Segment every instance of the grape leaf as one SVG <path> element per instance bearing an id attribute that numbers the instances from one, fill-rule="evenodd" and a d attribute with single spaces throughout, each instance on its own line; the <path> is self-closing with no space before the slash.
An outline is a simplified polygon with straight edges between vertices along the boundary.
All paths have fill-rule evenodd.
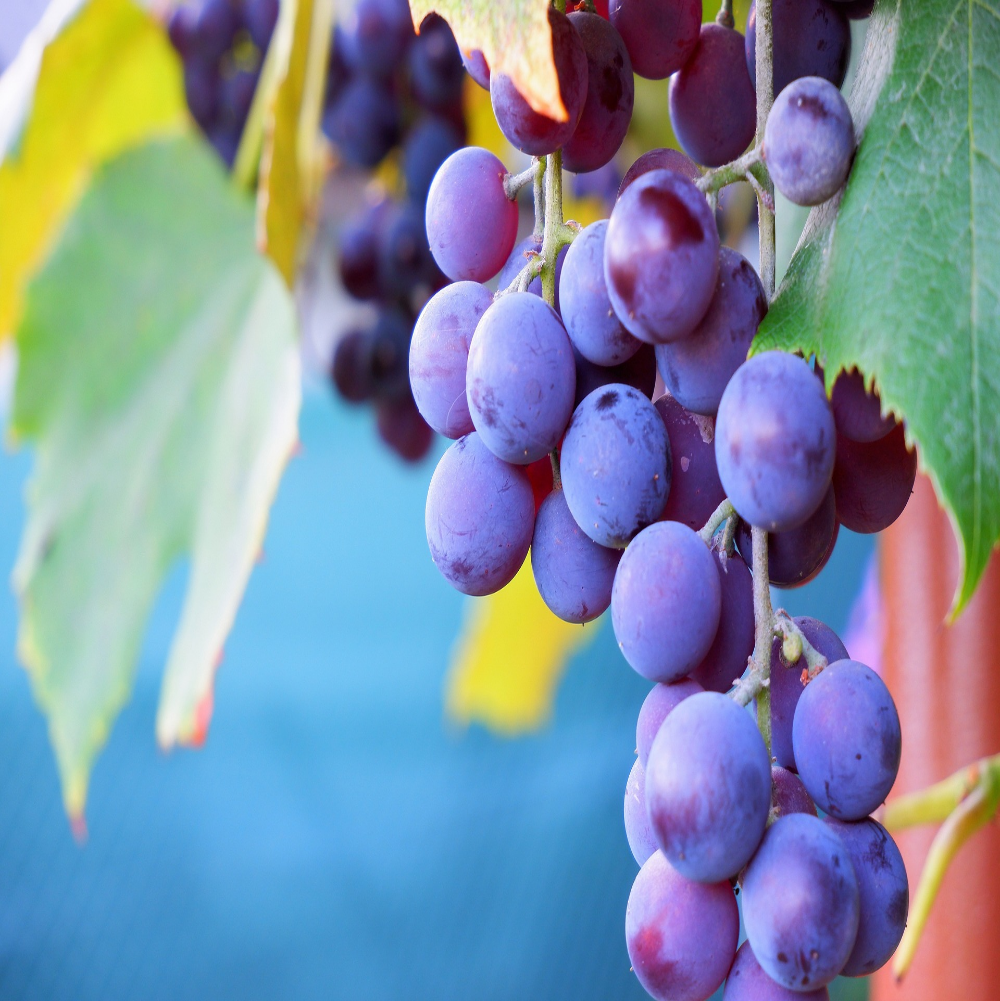
<path id="1" fill-rule="evenodd" d="M 549 0 L 411 0 L 410 8 L 417 31 L 427 15 L 435 11 L 448 22 L 462 51 L 481 50 L 492 71 L 507 74 L 533 109 L 555 120 L 566 122 L 568 115 L 561 98 L 552 52 L 551 30 L 548 21 Z"/>
<path id="2" fill-rule="evenodd" d="M 24 286 L 50 250 L 63 223 L 85 189 L 93 169 L 117 153 L 148 138 L 179 131 L 187 120 L 179 63 L 160 26 L 131 0 L 75 0 L 53 4 L 0 81 L 0 219 L 0 339 L 15 330 L 21 313 Z"/>
<path id="3" fill-rule="evenodd" d="M 755 352 L 771 348 L 817 354 L 825 367 L 828 388 L 841 368 L 856 366 L 876 384 L 886 407 L 906 419 L 909 437 L 918 444 L 921 463 L 953 521 L 962 556 L 962 571 L 952 610 L 955 615 L 971 597 L 1000 535 L 1000 134 L 1000 0 L 878 0 L 852 96 L 852 112 L 864 135 L 843 197 L 812 212 L 794 258 L 754 346 Z"/>
<path id="4" fill-rule="evenodd" d="M 28 518 L 14 577 L 22 611 L 18 647 L 50 727 L 68 813 L 81 817 L 91 767 L 116 714 L 128 697 L 146 621 L 165 574 L 185 555 L 191 555 L 187 594 L 166 669 L 157 724 L 160 745 L 201 741 L 210 715 L 214 669 L 257 554 L 280 475 L 297 438 L 300 378 L 292 299 L 274 267 L 254 251 L 252 204 L 235 191 L 214 155 L 192 138 L 180 138 L 132 149 L 98 171 L 53 254 L 29 288 L 17 340 L 20 360 L 11 425 L 15 439 L 34 444 L 36 461 L 28 493 Z"/>
<path id="5" fill-rule="evenodd" d="M 528 559 L 511 583 L 499 592 L 488 597 L 469 599 L 468 612 L 457 646 L 448 683 L 446 702 L 448 714 L 462 725 L 477 721 L 502 734 L 510 736 L 540 728 L 549 718 L 558 683 L 570 657 L 594 639 L 602 619 L 582 627 L 561 621 L 547 608 L 538 593 Z"/>

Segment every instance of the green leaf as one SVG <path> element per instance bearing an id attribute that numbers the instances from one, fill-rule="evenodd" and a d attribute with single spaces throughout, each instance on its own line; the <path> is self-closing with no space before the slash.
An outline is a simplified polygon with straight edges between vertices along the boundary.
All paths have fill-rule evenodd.
<path id="1" fill-rule="evenodd" d="M 909 437 L 918 444 L 921 463 L 954 521 L 963 567 L 952 614 L 970 599 L 1000 535 L 1000 133 L 1000 0 L 879 0 L 851 100 L 857 126 L 866 128 L 844 196 L 815 210 L 753 349 L 815 352 L 824 365 L 828 388 L 841 368 L 857 366 L 877 386 L 885 406 L 906 419 Z"/>
<path id="2" fill-rule="evenodd" d="M 91 765 L 130 689 L 147 619 L 165 575 L 185 554 L 191 555 L 188 591 L 166 669 L 156 730 L 162 746 L 202 741 L 211 711 L 213 673 L 260 546 L 280 474 L 297 438 L 300 378 L 293 306 L 283 281 L 270 263 L 254 251 L 254 206 L 235 192 L 215 158 L 203 144 L 184 138 L 135 148 L 100 170 L 69 223 L 58 247 L 30 288 L 17 340 L 20 360 L 12 421 L 14 436 L 35 446 L 36 464 L 28 495 L 29 514 L 14 578 L 22 609 L 18 646 L 49 724 L 68 811 L 74 819 L 82 815 Z"/>

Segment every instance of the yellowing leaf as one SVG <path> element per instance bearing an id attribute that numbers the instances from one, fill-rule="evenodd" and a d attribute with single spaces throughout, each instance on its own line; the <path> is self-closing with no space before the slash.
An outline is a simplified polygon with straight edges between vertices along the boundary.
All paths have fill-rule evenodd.
<path id="1" fill-rule="evenodd" d="M 0 174 L 0 340 L 16 329 L 22 310 L 25 285 L 45 259 L 96 168 L 120 152 L 151 137 L 181 131 L 187 120 L 179 63 L 160 26 L 131 0 L 88 0 L 43 51 L 29 116 L 18 141 L 7 148 Z M 12 84 L 0 88 L 0 104 L 15 100 L 18 82 L 30 86 L 40 38 L 35 34 L 6 73 Z M 16 110 L 4 105 L 0 111 L 8 124 Z"/>
<path id="2" fill-rule="evenodd" d="M 467 617 L 458 641 L 448 685 L 447 712 L 460 723 L 479 722 L 504 735 L 514 735 L 539 728 L 548 721 L 558 683 L 570 657 L 593 640 L 602 620 L 583 626 L 566 623 L 549 611 L 538 594 L 528 559 L 512 582 L 500 592 L 486 598 L 470 599 Z"/>
<path id="3" fill-rule="evenodd" d="M 492 72 L 504 73 L 510 77 L 518 90 L 536 111 L 558 121 L 567 121 L 568 115 L 562 101 L 552 54 L 551 32 L 548 20 L 549 0 L 411 0 L 411 13 L 417 30 L 428 14 L 436 12 L 448 22 L 462 51 L 482 50 Z"/>

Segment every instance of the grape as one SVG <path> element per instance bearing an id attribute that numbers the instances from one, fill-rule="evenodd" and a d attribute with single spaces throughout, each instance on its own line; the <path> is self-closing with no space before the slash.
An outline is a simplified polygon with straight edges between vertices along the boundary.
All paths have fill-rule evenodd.
<path id="1" fill-rule="evenodd" d="M 779 765 L 792 770 L 796 769 L 792 738 L 792 727 L 795 710 L 804 688 L 801 678 L 802 672 L 807 666 L 803 657 L 790 666 L 783 658 L 781 639 L 774 639 L 772 643 L 770 675 L 772 742 L 772 754 Z M 831 663 L 848 658 L 848 651 L 836 633 L 823 622 L 809 616 L 800 616 L 793 619 L 811 645 Z"/>
<path id="2" fill-rule="evenodd" d="M 756 95 L 746 68 L 743 37 L 739 32 L 716 23 L 708 23 L 701 27 L 698 43 L 690 60 L 671 79 L 669 90 L 670 115 L 675 133 L 683 149 L 698 163 L 711 167 L 720 166 L 738 157 L 753 141 L 756 125 Z"/>
<path id="3" fill-rule="evenodd" d="M 461 54 L 464 67 L 469 76 L 483 89 L 489 90 L 491 73 L 489 66 L 481 50 L 476 49 Z"/>
<path id="4" fill-rule="evenodd" d="M 378 77 L 389 77 L 395 70 L 413 36 L 413 26 L 406 0 L 357 0 L 347 11 L 339 23 L 344 57 L 349 67 L 356 72 Z"/>
<path id="5" fill-rule="evenodd" d="M 370 331 L 352 330 L 343 335 L 338 341 L 334 351 L 331 367 L 331 377 L 340 395 L 349 402 L 358 403 L 368 400 L 373 394 L 371 366 L 372 337 Z"/>
<path id="6" fill-rule="evenodd" d="M 836 0 L 840 9 L 845 13 L 847 17 L 853 20 L 862 20 L 870 17 L 874 8 L 875 0 Z"/>
<path id="7" fill-rule="evenodd" d="M 792 82 L 777 96 L 766 124 L 762 151 L 776 188 L 790 201 L 803 206 L 814 206 L 826 201 L 840 189 L 848 176 L 855 148 L 854 126 L 847 103 L 836 87 L 820 77 L 802 77 Z"/>
<path id="8" fill-rule="evenodd" d="M 859 888 L 846 847 L 838 836 L 818 818 L 797 812 L 780 818 L 769 828 L 743 879 L 743 916 L 750 947 L 765 973 L 778 983 L 796 991 L 814 990 L 832 981 L 845 965 L 854 945 L 859 919 Z"/>
<path id="9" fill-rule="evenodd" d="M 426 207 L 426 228 L 435 262 L 451 280 L 487 281 L 500 270 L 514 246 L 518 222 L 517 204 L 506 196 L 503 183 L 506 172 L 500 160 L 487 150 L 476 147 L 466 147 L 452 154 L 442 165 L 431 184 Z"/>
<path id="10" fill-rule="evenodd" d="M 428 282 L 433 270 L 433 264 L 427 240 L 422 209 L 410 202 L 395 206 L 380 233 L 378 270 L 380 286 L 398 299 L 405 299 L 422 283 Z"/>
<path id="11" fill-rule="evenodd" d="M 411 397 L 405 397 L 401 399 L 381 401 L 376 404 L 376 424 L 378 432 L 383 441 L 407 462 L 417 462 L 427 454 L 433 442 L 433 431 L 422 418 Z"/>
<path id="12" fill-rule="evenodd" d="M 380 309 L 372 336 L 371 369 L 374 394 L 381 398 L 398 398 L 409 394 L 408 377 L 408 362 L 409 344 L 412 332 L 411 325 L 399 309 Z"/>
<path id="13" fill-rule="evenodd" d="M 183 5 L 176 7 L 172 10 L 167 23 L 167 30 L 169 39 L 174 48 L 185 62 L 193 55 L 196 42 L 196 33 L 197 11 L 193 6 Z"/>
<path id="14" fill-rule="evenodd" d="M 512 292 L 499 297 L 480 319 L 470 346 L 466 385 L 469 409 L 474 424 L 486 446 L 503 460 L 524 465 L 540 458 L 557 446 L 572 416 L 575 387 L 575 368 L 569 340 L 556 312 L 545 301 L 528 293 Z"/>
<path id="15" fill-rule="evenodd" d="M 550 455 L 523 467 L 531 482 L 535 504 L 536 517 L 543 501 L 547 498 L 554 488 L 553 470 Z"/>
<path id="16" fill-rule="evenodd" d="M 637 759 L 633 765 L 627 781 L 624 800 L 624 825 L 629 846 L 636 861 L 641 867 L 658 848 L 651 830 L 645 804 L 645 796 L 644 792 L 645 774 L 643 766 Z"/>
<path id="17" fill-rule="evenodd" d="M 543 240 L 532 234 L 520 241 L 513 249 L 499 274 L 497 289 L 502 291 L 508 288 L 530 260 L 531 256 L 540 254 Z M 557 312 L 561 312 L 560 288 L 562 268 L 570 246 L 563 246 L 557 255 L 555 273 L 555 299 L 554 306 Z M 526 291 L 542 297 L 542 287 L 541 276 L 532 279 Z"/>
<path id="18" fill-rule="evenodd" d="M 433 109 L 443 108 L 460 100 L 464 79 L 464 68 L 460 52 L 451 29 L 446 21 L 437 14 L 430 14 L 421 25 L 420 33 L 414 41 L 409 53 L 410 85 L 416 100 L 424 106 Z"/>
<path id="19" fill-rule="evenodd" d="M 194 26 L 193 55 L 207 65 L 217 64 L 232 45 L 238 24 L 235 11 L 228 0 L 205 0 L 197 14 Z"/>
<path id="20" fill-rule="evenodd" d="M 262 53 L 267 50 L 276 25 L 279 11 L 279 0 L 245 0 L 243 14 L 247 29 L 253 42 Z"/>
<path id="21" fill-rule="evenodd" d="M 246 121 L 253 99 L 259 76 L 258 71 L 238 70 L 228 75 L 223 75 L 220 80 L 219 93 L 219 114 L 222 121 L 228 125 L 237 139 Z"/>
<path id="22" fill-rule="evenodd" d="M 670 491 L 661 519 L 681 522 L 695 531 L 699 531 L 726 496 L 719 479 L 714 449 L 714 426 L 711 419 L 691 414 L 669 395 L 662 395 L 654 404 L 664 422 L 668 435 L 673 463 L 673 471 Z"/>
<path id="23" fill-rule="evenodd" d="M 653 743 L 646 768 L 646 804 L 655 838 L 670 864 L 687 878 L 711 884 L 737 874 L 751 858 L 764 834 L 771 802 L 771 777 L 768 751 L 751 715 L 727 696 L 716 692 L 702 692 L 685 699 L 666 717 Z"/>
<path id="24" fill-rule="evenodd" d="M 473 431 L 466 395 L 466 376 L 469 348 L 477 324 L 493 301 L 491 293 L 483 285 L 472 282 L 456 282 L 436 293 L 428 302 L 418 317 L 413 331 L 409 356 L 409 373 L 411 388 L 418 408 L 423 417 L 435 431 L 450 438 L 457 438 Z"/>
<path id="25" fill-rule="evenodd" d="M 323 131 L 337 147 L 344 160 L 354 166 L 368 168 L 376 166 L 399 140 L 400 126 L 399 109 L 393 95 L 383 84 L 358 76 L 347 85 L 334 104 L 327 107 L 322 120 Z"/>
<path id="26" fill-rule="evenodd" d="M 751 358 L 736 371 L 722 397 L 716 423 L 716 456 L 721 482 L 738 513 L 749 523 L 770 531 L 785 531 L 800 525 L 818 508 L 831 482 L 836 446 L 833 415 L 820 382 L 803 359 L 777 351 L 768 351 Z"/>
<path id="27" fill-rule="evenodd" d="M 563 105 L 568 115 L 568 121 L 556 121 L 532 109 L 528 102 L 517 90 L 511 78 L 504 73 L 492 73 L 490 83 L 491 100 L 496 121 L 504 135 L 515 147 L 532 156 L 545 156 L 566 144 L 573 134 L 580 119 L 587 96 L 588 72 L 587 57 L 580 37 L 565 15 L 550 7 L 548 13 L 552 36 L 552 52 Z"/>
<path id="28" fill-rule="evenodd" d="M 187 105 L 194 120 L 206 132 L 213 127 L 217 116 L 219 99 L 219 76 L 214 66 L 207 66 L 201 61 L 186 61 L 183 68 L 185 94 Z"/>
<path id="29" fill-rule="evenodd" d="M 742 557 L 737 552 L 724 558 L 719 551 L 713 549 L 712 553 L 719 573 L 721 592 L 721 607 L 719 625 L 712 645 L 702 662 L 691 672 L 691 677 L 707 690 L 723 693 L 728 692 L 735 680 L 741 677 L 747 668 L 747 662 L 753 651 L 755 628 L 752 585 L 752 577 Z"/>
<path id="30" fill-rule="evenodd" d="M 686 177 L 660 168 L 641 175 L 625 190 L 612 211 L 605 242 L 605 276 L 612 306 L 630 333 L 650 343 L 666 343 L 689 335 L 706 313 L 715 289 L 718 270 L 719 240 L 714 217 L 702 193 Z"/>
<path id="31" fill-rule="evenodd" d="M 637 352 L 643 344 L 625 329 L 611 307 L 604 276 L 604 247 L 608 221 L 600 220 L 584 228 L 571 245 L 566 256 L 566 265 L 559 280 L 562 318 L 574 347 L 587 360 L 599 366 L 613 366 L 625 362 Z"/>
<path id="32" fill-rule="evenodd" d="M 686 410 L 705 415 L 715 416 L 727 384 L 746 357 L 752 340 L 767 311 L 767 300 L 757 273 L 742 255 L 727 247 L 720 247 L 717 284 L 707 312 L 689 336 L 681 340 L 656 346 L 657 363 L 667 389 Z"/>
<path id="33" fill-rule="evenodd" d="M 207 138 L 225 165 L 231 169 L 237 154 L 241 135 L 231 127 L 223 124 L 216 124 L 207 134 Z"/>
<path id="34" fill-rule="evenodd" d="M 859 820 L 871 813 L 884 801 L 894 783 L 900 762 L 901 734 L 899 719 L 893 700 L 883 681 L 869 667 L 856 661 L 844 659 L 832 663 L 805 687 L 795 709 L 792 732 L 795 765 L 804 784 L 817 805 L 827 813 L 841 820 Z"/>
<path id="35" fill-rule="evenodd" d="M 413 200 L 421 204 L 425 203 L 434 176 L 444 161 L 462 145 L 459 135 L 449 123 L 437 116 L 426 116 L 414 126 L 407 137 L 403 150 L 403 170 L 408 193 Z"/>
<path id="36" fill-rule="evenodd" d="M 831 486 L 814 513 L 800 526 L 786 531 L 768 534 L 768 572 L 770 584 L 779 588 L 793 588 L 801 586 L 814 579 L 825 566 L 833 552 L 839 532 L 834 492 Z M 752 537 L 750 528 L 742 519 L 738 526 L 736 539 L 740 552 L 752 564 Z"/>
<path id="37" fill-rule="evenodd" d="M 386 198 L 365 209 L 345 224 L 340 235 L 339 275 L 345 288 L 354 298 L 363 300 L 376 298 L 380 292 L 378 277 L 378 252 L 380 231 L 391 213 L 391 202 Z"/>
<path id="38" fill-rule="evenodd" d="M 636 389 L 648 399 L 652 396 L 656 382 L 656 370 L 654 350 L 651 345 L 643 344 L 637 353 L 620 365 L 608 367 L 598 366 L 588 361 L 574 348 L 574 357 L 576 368 L 576 384 L 575 407 L 579 406 L 583 399 L 598 388 L 613 384 L 623 384 Z"/>
<path id="39" fill-rule="evenodd" d="M 604 612 L 610 604 L 615 572 L 621 557 L 621 551 L 600 546 L 584 534 L 571 515 L 562 490 L 554 490 L 545 499 L 537 513 L 531 549 L 531 564 L 538 592 L 549 609 L 564 621 L 575 623 L 590 622 Z"/>
<path id="40" fill-rule="evenodd" d="M 840 837 L 848 851 L 859 884 L 860 916 L 857 937 L 851 954 L 842 972 L 844 976 L 865 976 L 882 967 L 892 956 L 901 939 L 906 923 L 909 899 L 907 875 L 902 857 L 893 839 L 882 825 L 870 818 L 854 823 L 845 823 L 831 817 L 824 820 Z"/>
<path id="41" fill-rule="evenodd" d="M 581 402 L 574 412 L 561 449 L 561 473 L 568 506 L 577 522 L 587 535 L 600 545 L 622 548 L 642 529 L 656 520 L 661 512 L 670 488 L 671 462 L 667 437 L 664 425 L 649 400 L 634 388 L 621 384 L 611 384 L 594 391 Z"/>
<path id="42" fill-rule="evenodd" d="M 793 80 L 808 76 L 820 76 L 839 88 L 845 80 L 851 49 L 850 29 L 840 4 L 823 0 L 773 0 L 774 52 L 773 70 L 774 82 L 773 92 L 776 96 Z M 752 82 L 756 85 L 756 8 L 753 2 L 749 11 L 745 41 L 747 65 Z"/>
<path id="43" fill-rule="evenodd" d="M 665 169 L 679 174 L 694 182 L 701 176 L 701 172 L 695 163 L 683 153 L 671 148 L 657 148 L 648 151 L 640 156 L 628 169 L 620 184 L 617 195 L 619 199 L 623 193 L 638 177 L 655 169 Z"/>
<path id="44" fill-rule="evenodd" d="M 773 809 L 777 817 L 795 813 L 801 813 L 817 816 L 816 808 L 804 785 L 795 773 L 779 765 L 772 765 L 771 773 L 772 779 L 772 795 Z"/>
<path id="45" fill-rule="evenodd" d="M 732 967 L 728 975 L 722 1001 L 829 1001 L 829 993 L 826 987 L 804 993 L 791 990 L 778 984 L 765 973 L 754 956 L 748 940 L 739 949 Z"/>
<path id="46" fill-rule="evenodd" d="M 891 415 L 882 416 L 880 398 L 874 390 L 870 393 L 866 391 L 863 377 L 859 370 L 841 371 L 834 384 L 831 400 L 836 427 L 839 435 L 857 442 L 871 442 L 883 438 L 895 428 L 896 422 Z"/>
<path id="47" fill-rule="evenodd" d="M 563 164 L 565 169 L 577 173 L 595 170 L 611 161 L 621 145 L 631 121 L 634 99 L 634 81 L 631 63 L 621 36 L 608 21 L 593 13 L 579 11 L 569 15 L 569 20 L 580 36 L 588 63 L 588 81 L 585 101 L 578 125 L 563 149 Z"/>
<path id="48" fill-rule="evenodd" d="M 735 956 L 739 932 L 739 915 L 735 897 L 728 883 L 702 884 L 686 879 L 669 864 L 661 852 L 654 852 L 642 867 L 630 892 L 625 921 L 626 940 L 630 962 L 640 983 L 656 1001 L 705 1001 L 721 984 Z"/>
<path id="49" fill-rule="evenodd" d="M 656 683 L 647 695 L 639 711 L 636 728 L 636 752 L 640 763 L 645 768 L 653 741 L 667 715 L 684 699 L 703 690 L 700 684 L 690 678 L 683 678 L 679 681 L 669 684 Z"/>
<path id="50" fill-rule="evenodd" d="M 843 525 L 852 531 L 868 534 L 882 531 L 895 522 L 905 508 L 913 489 L 917 467 L 917 453 L 906 448 L 904 425 L 899 425 L 890 434 L 875 442 L 867 443 L 852 442 L 842 435 L 837 435 L 836 458 L 833 479 L 838 517 Z"/>
<path id="51" fill-rule="evenodd" d="M 676 522 L 661 522 L 644 529 L 626 550 L 615 577 L 611 605 L 613 629 L 620 648 L 628 663 L 641 675 L 653 681 L 672 682 L 684 677 L 703 660 L 713 642 L 720 618 L 721 590 L 718 573 L 708 549 L 693 531 Z"/>
<path id="52" fill-rule="evenodd" d="M 682 68 L 691 57 L 697 44 L 702 18 L 702 0 L 611 0 L 609 7 L 610 21 L 622 36 L 636 74 L 649 79 L 663 79 Z"/>
<path id="53" fill-rule="evenodd" d="M 534 504 L 531 486 L 523 470 L 502 461 L 490 452 L 477 434 L 472 433 L 456 441 L 443 455 L 432 477 L 428 490 L 425 519 L 428 543 L 434 563 L 449 582 L 463 593 L 480 596 L 496 592 L 509 583 L 523 563 L 530 544 L 534 519 Z"/>

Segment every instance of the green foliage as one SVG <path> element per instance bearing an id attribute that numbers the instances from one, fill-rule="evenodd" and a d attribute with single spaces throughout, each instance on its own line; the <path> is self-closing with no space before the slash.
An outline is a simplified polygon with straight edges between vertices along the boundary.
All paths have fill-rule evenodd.
<path id="1" fill-rule="evenodd" d="M 906 420 L 910 437 L 918 444 L 921 462 L 954 520 L 964 568 L 954 603 L 957 612 L 970 598 L 1000 535 L 1000 133 L 995 118 L 1000 102 L 1000 0 L 879 0 L 851 100 L 857 125 L 867 125 L 843 199 L 814 210 L 778 295 L 756 341 L 755 351 L 773 348 L 816 354 L 825 368 L 828 387 L 842 368 L 855 366 L 876 383 L 885 405 Z"/>
<path id="2" fill-rule="evenodd" d="M 11 432 L 35 446 L 36 464 L 28 495 L 29 515 L 14 580 L 23 607 L 18 645 L 49 723 L 69 813 L 82 814 L 91 765 L 129 691 L 148 615 L 166 573 L 186 553 L 192 562 L 186 598 L 166 669 L 157 727 L 161 745 L 203 740 L 211 710 L 213 672 L 259 549 L 278 480 L 297 438 L 300 380 L 293 305 L 280 275 L 254 248 L 254 206 L 234 191 L 214 156 L 199 142 L 186 138 L 134 148 L 100 170 L 75 212 L 55 252 L 30 287 L 17 339 L 20 359 Z"/>

